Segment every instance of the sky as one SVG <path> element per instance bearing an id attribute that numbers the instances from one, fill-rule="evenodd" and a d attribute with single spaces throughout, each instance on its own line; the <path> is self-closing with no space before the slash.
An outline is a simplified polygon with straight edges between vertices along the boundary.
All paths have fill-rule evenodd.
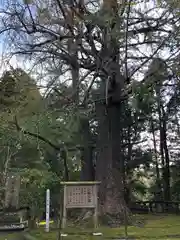
<path id="1" fill-rule="evenodd" d="M 29 62 L 25 61 L 18 57 L 14 56 L 10 59 L 5 57 L 3 53 L 6 48 L 7 51 L 7 45 L 5 40 L 0 35 L 0 75 L 5 69 L 7 70 L 11 66 L 15 68 L 17 67 L 21 67 L 26 70 L 32 69 L 31 68 L 32 64 Z M 134 8 L 138 11 L 144 12 L 148 9 L 152 9 L 155 5 L 155 0 L 135 0 L 131 2 L 133 3 L 133 7 Z M 135 55 L 148 56 L 152 53 L 152 48 L 145 45 L 140 46 L 141 53 L 140 54 L 137 50 Z M 161 14 L 163 10 L 159 9 L 158 10 L 150 11 L 149 17 L 150 16 L 157 17 Z M 160 56 L 164 58 L 168 58 L 169 54 L 168 50 L 164 50 L 166 51 L 160 51 Z M 143 74 L 139 73 L 136 74 L 136 79 L 140 80 L 143 78 Z M 30 7 L 34 15 L 36 12 L 36 8 L 31 3 Z M 32 74 L 34 78 L 38 78 L 36 73 L 31 71 L 31 75 Z M 10 0 L 0 0 L 0 7 L 4 2 L 5 1 L 12 1 Z M 139 36 L 139 40 L 143 42 L 143 36 Z M 46 80 L 45 79 L 43 84 L 41 80 L 41 82 L 44 86 Z M 133 63 L 131 64 L 134 68 L 134 62 L 130 61 Z M 137 41 L 134 38 L 134 42 L 132 39 L 132 43 Z M 132 53 L 134 54 L 135 51 L 133 49 Z"/>
<path id="2" fill-rule="evenodd" d="M 142 12 L 145 10 L 152 8 L 155 6 L 155 0 L 134 0 L 133 2 L 132 0 L 133 6 L 137 9 L 135 10 L 139 10 Z M 10 61 L 10 63 L 14 68 L 17 67 L 23 66 L 23 68 L 28 69 L 30 64 L 31 63 L 28 63 L 24 64 L 24 61 L 22 61 L 18 58 L 15 56 L 14 55 Z M 0 54 L 1 56 L 4 51 L 4 49 L 7 49 L 6 42 L 7 41 L 4 41 L 2 36 L 0 36 Z M 1 59 L 0 62 L 0 72 L 1 74 L 4 69 L 8 68 L 8 64 L 7 60 Z M 141 46 L 141 52 L 146 55 L 151 52 L 151 49 L 148 47 L 144 45 L 145 46 Z M 157 12 L 157 10 L 150 13 L 154 17 L 159 15 L 162 12 L 159 8 Z M 34 15 L 36 12 L 36 8 L 34 5 L 30 4 L 30 7 Z M 168 56 L 168 55 L 167 51 L 161 52 L 162 56 L 164 57 Z M 0 7 L 4 5 L 2 4 L 6 1 L 12 1 L 10 0 L 0 0 Z M 140 40 L 143 41 L 143 39 L 140 35 Z M 3 57 L 4 59 L 4 56 Z"/>
<path id="3" fill-rule="evenodd" d="M 33 63 L 22 60 L 20 57 L 14 56 L 9 60 L 9 57 L 5 57 L 4 50 L 6 49 L 7 51 L 7 44 L 5 40 L 0 35 L 0 74 L 2 74 L 4 70 L 8 70 L 11 67 L 15 68 L 20 67 L 27 71 L 28 72 L 32 68 L 32 64 Z M 153 8 L 154 6 L 155 8 L 155 0 L 136 0 L 132 1 L 133 5 L 133 9 L 134 8 L 138 11 L 139 11 L 143 12 Z M 145 45 L 140 46 L 141 53 L 140 54 L 137 50 L 135 55 L 148 56 L 152 53 L 152 48 Z M 48 81 L 44 78 L 41 78 L 40 83 L 38 80 L 36 72 L 31 71 L 31 75 L 36 79 L 37 79 L 38 83 L 44 86 L 46 85 L 46 81 Z M 158 10 L 150 11 L 149 17 L 150 16 L 157 17 L 158 19 L 159 14 L 161 14 L 163 10 L 159 9 Z M 165 51 L 160 51 L 160 56 L 166 59 L 169 55 L 169 53 L 166 49 Z M 135 76 L 138 81 L 139 79 L 139 81 L 143 79 L 143 73 L 137 73 Z M 35 5 L 34 7 L 31 3 L 30 7 L 33 12 L 34 15 L 36 11 Z M 0 0 L 0 8 L 4 2 L 5 1 L 12 1 L 10 0 Z M 143 42 L 143 36 L 139 36 L 139 40 Z M 132 53 L 134 54 L 135 51 L 133 49 Z M 131 65 L 135 65 L 133 61 Z M 132 43 L 137 41 L 136 40 L 132 41 Z"/>

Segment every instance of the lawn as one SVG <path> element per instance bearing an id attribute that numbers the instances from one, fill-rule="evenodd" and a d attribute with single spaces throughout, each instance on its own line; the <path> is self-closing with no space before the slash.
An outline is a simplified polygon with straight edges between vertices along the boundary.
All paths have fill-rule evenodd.
<path id="1" fill-rule="evenodd" d="M 180 239 L 180 216 L 169 215 L 167 216 L 150 216 L 142 216 L 146 219 L 146 223 L 144 227 L 128 227 L 128 234 L 129 238 L 134 239 L 139 239 L 143 240 L 148 239 L 152 240 L 154 239 L 161 240 L 159 239 L 166 240 Z M 81 228 L 76 226 L 77 227 L 72 227 L 63 231 L 70 234 L 66 237 L 61 238 L 67 240 L 92 240 L 115 239 L 121 239 L 124 235 L 124 228 L 112 228 L 102 227 L 98 229 L 98 232 L 102 232 L 104 236 L 92 236 L 91 234 L 92 230 L 89 228 Z M 50 233 L 45 233 L 42 228 L 37 230 L 30 233 L 33 238 L 28 240 L 38 239 L 51 240 L 57 240 L 58 234 L 56 230 L 51 230 Z M 21 240 L 20 234 L 16 233 L 18 234 L 14 234 L 2 235 L 0 236 L 0 240 Z"/>

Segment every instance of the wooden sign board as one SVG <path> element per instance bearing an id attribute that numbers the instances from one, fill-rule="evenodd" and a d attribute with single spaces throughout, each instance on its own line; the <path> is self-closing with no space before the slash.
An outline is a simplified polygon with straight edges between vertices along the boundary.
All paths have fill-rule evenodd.
<path id="1" fill-rule="evenodd" d="M 63 211 L 62 228 L 64 228 L 66 224 L 67 213 L 67 209 L 76 208 L 90 208 L 94 209 L 94 226 L 97 227 L 97 223 L 98 205 L 98 192 L 97 188 L 98 184 L 101 184 L 98 182 L 62 182 L 61 185 L 63 185 L 64 195 L 63 207 Z"/>
<path id="2" fill-rule="evenodd" d="M 94 186 L 85 185 L 87 186 L 67 186 L 66 193 L 66 208 L 94 208 L 96 205 L 96 196 L 97 198 L 96 192 L 96 188 L 95 184 Z"/>

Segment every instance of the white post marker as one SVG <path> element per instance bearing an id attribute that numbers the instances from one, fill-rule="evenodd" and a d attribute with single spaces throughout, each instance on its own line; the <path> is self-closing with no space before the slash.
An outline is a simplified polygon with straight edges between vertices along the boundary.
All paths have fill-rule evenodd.
<path id="1" fill-rule="evenodd" d="M 48 188 L 46 191 L 46 226 L 45 231 L 48 232 L 49 232 L 49 222 L 50 208 L 50 191 Z"/>

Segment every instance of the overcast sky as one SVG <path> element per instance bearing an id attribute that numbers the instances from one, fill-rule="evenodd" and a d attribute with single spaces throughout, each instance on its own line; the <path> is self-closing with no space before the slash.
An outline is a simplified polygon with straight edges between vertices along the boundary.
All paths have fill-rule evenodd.
<path id="1" fill-rule="evenodd" d="M 148 10 L 146 9 L 152 9 L 155 5 L 155 0 L 134 0 L 133 3 L 133 7 L 135 7 L 137 9 L 142 11 L 143 12 Z M 24 65 L 24 61 L 22 61 L 18 58 L 15 56 L 11 59 L 10 64 L 14 67 L 19 67 L 23 66 L 23 68 L 29 68 L 30 64 L 31 63 L 26 63 L 26 65 Z M 0 35 L 0 53 L 1 57 L 5 49 L 7 50 L 7 47 L 6 42 Z M 141 46 L 141 51 L 143 54 L 148 56 L 151 52 L 151 47 L 148 47 L 144 45 Z M 2 72 L 8 65 L 7 59 L 5 60 L 3 54 L 3 62 L 1 58 L 0 61 L 0 67 L 1 65 L 0 71 Z M 162 11 L 159 8 L 158 10 L 154 10 L 149 13 L 154 17 L 158 17 L 159 13 L 160 15 Z M 161 52 L 161 56 L 165 57 L 165 59 L 168 55 L 168 52 L 166 51 Z M 35 6 L 31 5 L 31 8 L 34 14 L 37 12 Z M 3 3 L 6 1 L 12 1 L 10 0 L 0 0 L 0 5 L 3 6 Z M 140 40 L 143 41 L 143 39 L 144 38 L 140 37 Z M 136 2 L 136 6 L 135 4 Z M 137 54 L 139 54 L 138 52 Z M 139 3 L 140 2 L 142 3 Z"/>

